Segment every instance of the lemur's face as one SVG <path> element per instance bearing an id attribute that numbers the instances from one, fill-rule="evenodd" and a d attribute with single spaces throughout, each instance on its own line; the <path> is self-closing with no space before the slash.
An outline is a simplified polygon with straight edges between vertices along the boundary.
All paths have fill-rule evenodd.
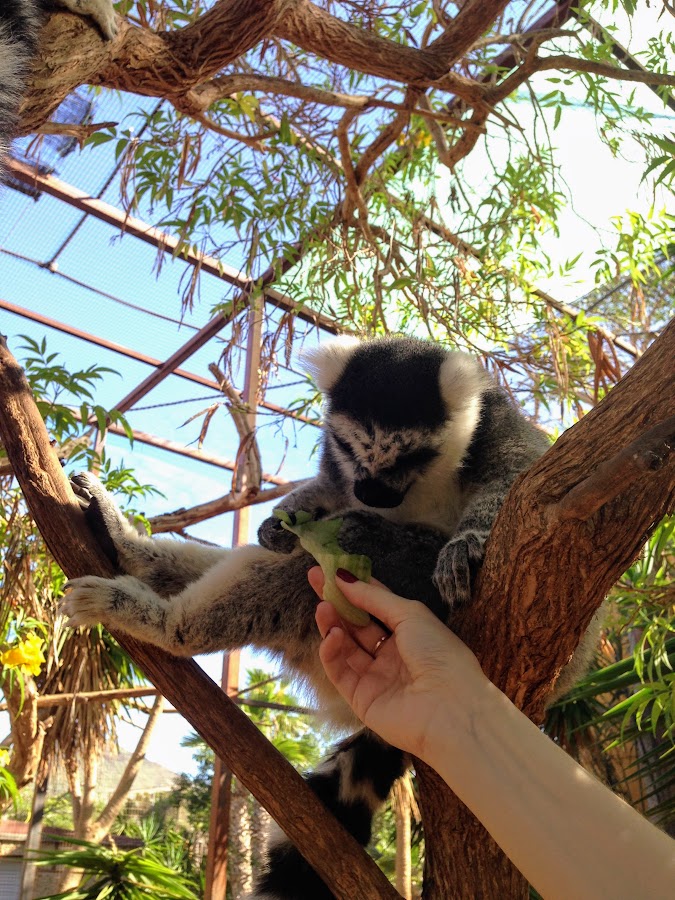
<path id="1" fill-rule="evenodd" d="M 343 348 L 341 356 L 321 360 L 323 368 L 317 371 L 323 379 L 327 404 L 325 427 L 327 449 L 352 488 L 355 498 L 366 506 L 381 509 L 399 507 L 412 486 L 427 473 L 440 453 L 451 415 L 441 392 L 441 368 L 448 355 L 442 348 L 429 343 L 408 339 L 390 339 Z"/>
<path id="2" fill-rule="evenodd" d="M 412 485 L 422 477 L 439 455 L 442 442 L 441 432 L 434 429 L 425 429 L 410 427 L 387 427 L 374 421 L 364 422 L 345 414 L 336 412 L 329 415 L 326 424 L 326 432 L 334 457 L 351 487 L 355 498 L 368 507 L 379 508 L 394 508 L 401 504 Z"/>

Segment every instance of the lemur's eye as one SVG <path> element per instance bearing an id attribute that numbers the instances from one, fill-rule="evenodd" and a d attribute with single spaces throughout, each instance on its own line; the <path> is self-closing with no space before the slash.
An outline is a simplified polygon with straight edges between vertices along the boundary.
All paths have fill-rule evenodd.
<path id="1" fill-rule="evenodd" d="M 332 437 L 335 442 L 338 446 L 350 459 L 356 459 L 355 454 L 353 448 L 345 441 L 334 433 L 332 433 Z"/>
<path id="2" fill-rule="evenodd" d="M 439 451 L 430 447 L 424 447 L 402 455 L 397 459 L 393 467 L 398 471 L 410 471 L 423 468 L 430 463 L 440 455 Z"/>

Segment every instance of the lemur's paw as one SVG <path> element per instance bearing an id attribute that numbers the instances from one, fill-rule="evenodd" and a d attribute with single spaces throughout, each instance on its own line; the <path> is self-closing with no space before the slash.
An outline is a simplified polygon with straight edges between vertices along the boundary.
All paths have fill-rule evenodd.
<path id="1" fill-rule="evenodd" d="M 61 5 L 80 15 L 90 16 L 95 22 L 106 39 L 111 41 L 119 31 L 119 21 L 113 6 L 113 0 L 61 0 Z"/>
<path id="2" fill-rule="evenodd" d="M 86 504 L 85 513 L 86 520 L 100 547 L 113 564 L 117 567 L 119 560 L 116 545 L 124 536 L 128 526 L 113 497 L 108 492 L 96 476 L 89 472 L 82 472 L 70 477 L 71 485 L 82 505 Z"/>
<path id="3" fill-rule="evenodd" d="M 481 563 L 483 559 L 485 543 L 488 536 L 487 532 L 466 531 L 462 533 L 446 544 L 439 554 L 433 580 L 443 599 L 450 608 L 470 601 L 473 587 Z"/>
<path id="4" fill-rule="evenodd" d="M 125 527 L 125 520 L 113 497 L 106 489 L 96 476 L 89 472 L 83 472 L 71 476 L 70 480 L 73 490 L 81 501 L 87 501 L 86 516 L 88 523 L 96 534 L 102 527 L 111 537 L 118 533 L 124 533 Z"/>
<path id="5" fill-rule="evenodd" d="M 110 612 L 118 605 L 115 595 L 120 593 L 113 580 L 93 576 L 86 576 L 68 581 L 64 586 L 65 595 L 59 605 L 59 613 L 67 618 L 67 623 L 70 627 L 89 626 L 106 621 Z"/>
<path id="6" fill-rule="evenodd" d="M 104 37 L 108 40 L 113 40 L 117 35 L 119 28 L 119 21 L 112 4 L 112 0 L 94 0 L 94 8 L 91 13 L 92 17 L 99 27 Z"/>
<path id="7" fill-rule="evenodd" d="M 274 516 L 271 516 L 263 521 L 258 530 L 258 540 L 261 546 L 276 552 L 289 554 L 294 550 L 298 543 L 297 536 L 283 528 L 279 519 Z"/>

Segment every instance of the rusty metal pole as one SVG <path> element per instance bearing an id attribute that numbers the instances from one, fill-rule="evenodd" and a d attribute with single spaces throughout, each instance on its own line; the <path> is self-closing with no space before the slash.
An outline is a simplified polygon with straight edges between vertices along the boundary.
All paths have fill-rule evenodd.
<path id="1" fill-rule="evenodd" d="M 206 871 L 205 900 L 225 900 L 226 895 L 232 775 L 217 756 L 214 765 L 211 799 L 211 811 L 209 831 L 209 847 Z M 248 319 L 248 328 L 243 396 L 248 408 L 247 418 L 251 429 L 255 427 L 260 375 L 260 363 L 264 304 L 262 298 L 251 301 L 247 311 Z M 239 685 L 240 652 L 237 650 L 224 654 L 221 687 L 231 696 L 237 693 Z M 232 546 L 239 546 L 249 541 L 250 511 L 248 506 L 234 511 Z M 240 479 L 246 468 L 243 461 L 239 460 Z M 238 483 L 237 490 L 243 486 Z"/>

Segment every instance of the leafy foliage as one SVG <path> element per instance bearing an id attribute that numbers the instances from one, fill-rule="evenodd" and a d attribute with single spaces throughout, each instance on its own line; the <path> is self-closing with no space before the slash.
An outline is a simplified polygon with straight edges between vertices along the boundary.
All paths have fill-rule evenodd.
<path id="1" fill-rule="evenodd" d="M 163 863 L 164 849 L 154 841 L 142 848 L 124 851 L 117 848 L 111 839 L 109 846 L 68 838 L 68 844 L 75 844 L 77 849 L 71 850 L 41 851 L 36 864 L 65 866 L 84 871 L 81 883 L 78 887 L 56 894 L 45 896 L 42 900 L 196 900 L 201 895 L 197 892 L 198 884 L 179 870 Z"/>

